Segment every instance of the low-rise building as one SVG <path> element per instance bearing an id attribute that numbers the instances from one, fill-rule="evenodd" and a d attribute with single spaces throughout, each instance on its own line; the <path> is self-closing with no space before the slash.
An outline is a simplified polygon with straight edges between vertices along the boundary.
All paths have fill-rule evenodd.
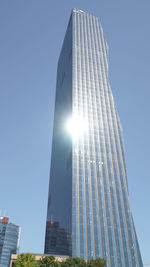
<path id="1" fill-rule="evenodd" d="M 14 254 L 12 254 L 10 260 L 10 262 L 9 267 L 13 267 L 14 263 L 17 259 L 18 255 Z M 51 255 L 43 254 L 33 254 L 35 257 L 36 261 L 38 261 L 44 257 L 49 256 Z M 69 256 L 65 256 L 59 255 L 61 256 L 56 255 L 58 256 L 52 255 L 55 256 L 56 260 L 60 262 L 67 259 L 68 257 Z"/>

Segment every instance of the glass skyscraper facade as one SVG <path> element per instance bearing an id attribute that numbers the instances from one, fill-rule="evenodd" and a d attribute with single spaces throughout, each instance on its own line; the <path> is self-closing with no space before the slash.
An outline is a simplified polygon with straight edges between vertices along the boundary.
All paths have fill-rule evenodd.
<path id="1" fill-rule="evenodd" d="M 7 217 L 0 217 L 0 267 L 8 267 L 9 265 L 11 254 L 16 254 L 18 251 L 19 242 L 20 232 L 20 227 L 14 224 L 10 223 L 9 222 L 9 218 Z"/>
<path id="2" fill-rule="evenodd" d="M 58 63 L 56 93 L 52 147 L 50 179 L 45 244 L 45 253 L 63 254 L 86 258 L 87 259 L 101 257 L 106 258 L 108 267 L 141 267 L 143 266 L 130 206 L 125 161 L 122 129 L 110 87 L 108 77 L 108 48 L 100 22 L 98 18 L 94 16 L 77 9 L 73 9 L 70 18 L 62 48 Z M 73 133 L 71 137 L 69 131 Z"/>

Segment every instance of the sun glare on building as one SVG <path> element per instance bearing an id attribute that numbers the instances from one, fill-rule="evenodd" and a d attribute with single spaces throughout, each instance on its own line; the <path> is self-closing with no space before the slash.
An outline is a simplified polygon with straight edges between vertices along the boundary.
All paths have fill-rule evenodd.
<path id="1" fill-rule="evenodd" d="M 67 127 L 66 127 L 68 132 L 72 137 L 75 140 L 79 137 L 86 133 L 88 129 L 88 124 L 86 120 L 81 116 L 73 115 L 75 116 L 70 117 L 67 122 Z"/>

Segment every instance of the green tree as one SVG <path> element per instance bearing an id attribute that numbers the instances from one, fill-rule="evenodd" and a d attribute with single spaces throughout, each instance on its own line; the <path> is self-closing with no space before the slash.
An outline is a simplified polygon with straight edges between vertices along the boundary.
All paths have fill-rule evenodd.
<path id="1" fill-rule="evenodd" d="M 82 267 L 88 266 L 87 265 L 85 260 L 81 258 L 76 258 L 78 257 L 74 258 L 70 258 L 72 257 L 68 258 L 64 261 L 61 262 L 61 267 L 79 267 L 77 266 Z"/>
<path id="2" fill-rule="evenodd" d="M 87 262 L 87 267 L 107 267 L 106 260 L 99 258 L 95 259 L 92 259 Z"/>
<path id="3" fill-rule="evenodd" d="M 22 254 L 18 255 L 18 257 L 14 264 L 14 267 L 36 267 L 37 265 L 36 266 L 35 256 L 29 253 L 24 254 L 23 252 Z"/>
<path id="4" fill-rule="evenodd" d="M 43 257 L 38 263 L 38 267 L 60 267 L 60 263 L 56 260 L 54 256 L 50 255 L 50 256 Z"/>

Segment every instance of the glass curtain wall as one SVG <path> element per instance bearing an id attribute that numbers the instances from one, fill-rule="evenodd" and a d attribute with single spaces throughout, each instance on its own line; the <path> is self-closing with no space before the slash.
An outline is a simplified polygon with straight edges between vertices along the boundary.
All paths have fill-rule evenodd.
<path id="1" fill-rule="evenodd" d="M 56 234 L 48 234 L 48 229 L 53 232 L 57 232 L 53 229 L 52 224 L 56 223 L 58 231 L 65 231 L 61 236 L 65 241 L 58 253 L 68 250 L 68 255 L 87 258 L 105 257 L 107 261 L 108 267 L 120 266 L 127 267 L 141 267 L 143 266 L 133 221 L 129 200 L 124 151 L 122 130 L 109 83 L 108 76 L 108 48 L 99 19 L 94 16 L 77 9 L 73 9 L 69 22 L 58 64 L 54 126 L 52 146 L 51 167 L 49 197 L 48 205 L 47 222 L 50 226 L 46 228 L 45 251 L 50 253 L 50 243 L 54 244 L 56 255 L 58 252 L 57 247 L 58 243 Z M 66 126 L 70 119 L 67 133 Z"/>

